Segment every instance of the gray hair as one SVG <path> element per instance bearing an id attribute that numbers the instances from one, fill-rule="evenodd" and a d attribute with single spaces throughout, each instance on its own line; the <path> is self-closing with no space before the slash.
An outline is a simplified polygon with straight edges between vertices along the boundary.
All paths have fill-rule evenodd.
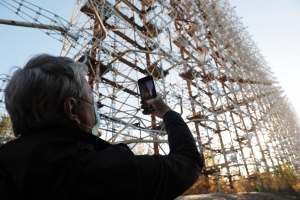
<path id="1" fill-rule="evenodd" d="M 82 99 L 84 94 L 83 85 L 80 74 L 84 74 L 87 70 L 87 66 L 84 64 L 76 62 L 69 58 L 65 57 L 58 57 L 45 54 L 41 54 L 33 57 L 29 60 L 23 69 L 19 68 L 13 74 L 11 79 L 4 90 L 5 96 L 5 104 L 13 125 L 14 135 L 19 136 L 23 130 L 24 131 L 43 129 L 47 127 L 60 126 L 64 120 L 63 109 L 63 101 L 68 97 L 72 97 Z"/>

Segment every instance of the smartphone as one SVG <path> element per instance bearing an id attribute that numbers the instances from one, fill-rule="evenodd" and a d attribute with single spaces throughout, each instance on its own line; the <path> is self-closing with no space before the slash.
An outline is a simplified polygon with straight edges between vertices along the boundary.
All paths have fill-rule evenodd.
<path id="1" fill-rule="evenodd" d="M 138 80 L 138 84 L 141 98 L 145 113 L 151 113 L 149 112 L 155 109 L 151 106 L 149 107 L 147 103 L 146 104 L 146 100 L 150 100 L 151 99 L 156 98 L 157 94 L 156 91 L 155 86 L 152 75 L 149 75 L 149 76 L 142 78 Z"/>

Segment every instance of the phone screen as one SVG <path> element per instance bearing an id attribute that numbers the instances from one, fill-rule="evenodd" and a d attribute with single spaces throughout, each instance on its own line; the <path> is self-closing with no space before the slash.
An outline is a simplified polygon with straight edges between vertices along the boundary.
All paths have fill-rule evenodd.
<path id="1" fill-rule="evenodd" d="M 145 101 L 153 98 L 156 98 L 156 92 L 154 84 L 152 77 L 147 77 L 140 80 L 139 81 L 139 86 L 141 97 L 145 112 L 149 112 L 149 111 L 153 110 L 153 109 L 152 105 L 150 108 L 148 105 Z"/>

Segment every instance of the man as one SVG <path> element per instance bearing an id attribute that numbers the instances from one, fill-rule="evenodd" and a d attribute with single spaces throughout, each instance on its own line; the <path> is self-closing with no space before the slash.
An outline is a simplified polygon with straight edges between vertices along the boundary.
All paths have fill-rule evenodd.
<path id="1" fill-rule="evenodd" d="M 179 114 L 171 110 L 163 101 L 161 95 L 147 102 L 155 108 L 155 115 L 163 119 L 167 130 L 170 149 L 170 154 L 165 156 L 159 155 L 134 155 L 126 145 L 112 145 L 94 135 L 99 126 L 97 110 L 94 106 L 93 93 L 84 76 L 86 66 L 64 57 L 58 57 L 42 54 L 32 58 L 23 69 L 18 69 L 13 75 L 5 90 L 5 104 L 12 121 L 14 133 L 18 138 L 0 147 L 0 199 L 142 199 L 174 199 L 190 187 L 198 179 L 202 166 L 202 162 L 191 133 Z"/>

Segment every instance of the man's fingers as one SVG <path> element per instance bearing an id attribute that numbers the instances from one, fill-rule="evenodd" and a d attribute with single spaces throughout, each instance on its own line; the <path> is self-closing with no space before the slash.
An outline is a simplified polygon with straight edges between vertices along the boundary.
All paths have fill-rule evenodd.
<path id="1" fill-rule="evenodd" d="M 155 103 L 155 99 L 149 99 L 151 100 L 147 100 L 146 103 L 147 103 L 149 107 Z"/>
<path id="2" fill-rule="evenodd" d="M 159 93 L 157 93 L 157 97 L 162 98 L 162 95 Z"/>
<path id="3" fill-rule="evenodd" d="M 153 106 L 154 108 L 155 106 L 155 105 L 161 101 L 163 101 L 162 99 L 162 95 L 158 93 L 156 98 L 150 99 L 149 100 L 145 100 L 145 102 L 148 106 L 149 107 Z M 153 110 L 147 113 L 144 112 L 146 111 L 142 111 L 143 114 L 145 115 L 154 114 L 155 112 L 155 110 Z M 141 108 L 144 109 L 144 107 L 142 101 L 140 101 L 141 105 Z"/>
<path id="4" fill-rule="evenodd" d="M 143 111 L 141 112 L 145 115 L 150 115 L 150 114 L 154 112 L 152 111 L 148 113 L 145 113 L 145 111 Z"/>
<path id="5" fill-rule="evenodd" d="M 169 110 L 171 110 L 171 108 L 165 104 L 163 97 L 161 94 L 157 93 L 157 97 L 152 99 L 146 100 L 142 103 L 142 100 L 141 103 L 142 113 L 145 115 L 155 114 L 157 117 L 162 118 L 165 113 Z M 151 105 L 154 109 L 146 113 L 145 112 L 144 108 L 143 103 L 149 107 L 151 107 Z"/>

